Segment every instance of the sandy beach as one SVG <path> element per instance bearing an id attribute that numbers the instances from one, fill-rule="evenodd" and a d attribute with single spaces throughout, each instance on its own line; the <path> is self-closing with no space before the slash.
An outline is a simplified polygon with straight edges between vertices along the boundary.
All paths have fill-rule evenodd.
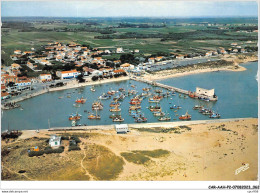
<path id="1" fill-rule="evenodd" d="M 129 125 L 130 129 L 130 133 L 126 134 L 116 134 L 115 130 L 111 127 L 106 129 L 102 126 L 96 126 L 97 130 L 71 131 L 54 131 L 42 130 L 38 133 L 31 130 L 24 131 L 23 133 L 17 140 L 6 142 L 2 140 L 2 152 L 7 150 L 11 151 L 6 156 L 2 156 L 2 180 L 120 180 L 171 180 L 175 181 L 204 180 L 257 180 L 258 162 L 258 118 L 240 119 L 206 121 L 199 121 L 158 124 L 139 124 Z M 43 156 L 29 157 L 26 151 L 29 147 L 37 145 L 41 148 L 52 133 L 63 136 L 77 135 L 81 141 L 80 145 L 81 151 L 68 151 L 68 143 L 65 139 L 62 143 L 66 150 L 60 154 L 44 154 Z M 250 165 L 248 169 L 237 174 L 234 172 L 239 168 L 246 164 Z M 133 156 L 127 158 L 128 154 Z M 27 172 L 19 173 L 21 170 Z"/>
<path id="2" fill-rule="evenodd" d="M 184 68 L 180 70 L 181 69 L 176 69 L 164 70 L 152 73 L 152 74 L 147 73 L 142 77 L 145 79 L 153 81 L 156 80 L 160 80 L 170 78 L 185 76 L 195 74 L 211 72 L 222 71 L 232 71 L 236 72 L 240 71 L 244 71 L 247 69 L 246 68 L 239 65 L 240 64 L 258 60 L 258 56 L 256 54 L 251 56 L 243 55 L 227 55 L 229 54 L 222 56 L 221 55 L 220 59 L 230 62 L 234 62 L 232 63 L 234 64 L 223 67 L 219 67 L 215 68 L 211 67 L 199 67 L 195 66 L 195 68 L 189 67 Z"/>

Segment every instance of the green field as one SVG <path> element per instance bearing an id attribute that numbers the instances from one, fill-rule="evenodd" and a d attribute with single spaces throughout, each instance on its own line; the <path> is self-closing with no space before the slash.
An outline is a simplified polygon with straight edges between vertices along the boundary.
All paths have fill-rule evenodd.
<path id="1" fill-rule="evenodd" d="M 45 21 L 41 20 L 32 22 L 27 19 L 19 19 L 19 22 L 25 22 L 26 27 L 16 26 L 12 23 L 8 23 L 8 19 L 4 18 L 3 21 L 5 25 L 2 26 L 2 58 L 7 65 L 12 63 L 10 56 L 14 50 L 19 49 L 23 51 L 30 50 L 32 47 L 37 48 L 50 42 L 58 41 L 64 43 L 76 42 L 76 43 L 89 45 L 92 47 L 97 47 L 111 49 L 118 47 L 122 47 L 127 50 L 139 49 L 141 55 L 155 54 L 159 52 L 169 53 L 178 51 L 181 54 L 206 52 L 208 50 L 215 50 L 219 47 L 229 48 L 232 42 L 237 42 L 241 47 L 250 46 L 257 46 L 257 33 L 253 32 L 249 33 L 241 32 L 236 32 L 238 29 L 243 28 L 240 30 L 257 28 L 257 19 L 252 18 L 239 20 L 235 19 L 193 19 L 181 20 L 175 19 L 149 19 L 109 19 L 103 18 L 99 19 L 66 19 L 66 22 L 55 23 L 49 18 Z M 159 26 L 164 22 L 165 26 L 156 28 L 152 27 L 144 28 L 132 27 L 120 28 L 118 23 L 136 24 L 145 24 L 149 26 L 155 25 Z M 113 55 L 104 57 L 109 59 L 114 58 L 119 58 L 121 55 Z M 100 39 L 96 37 L 106 35 L 112 36 L 109 38 Z M 249 41 L 254 42 L 248 45 L 244 42 Z M 218 29 L 218 26 L 226 28 L 224 30 Z M 214 26 L 208 26 L 207 23 L 214 24 Z M 134 37 L 127 38 L 130 33 Z M 59 32 L 56 30 L 66 30 Z M 109 34 L 102 34 L 108 32 L 110 30 Z M 156 37 L 159 34 L 159 38 Z M 180 36 L 180 38 L 175 37 Z"/>

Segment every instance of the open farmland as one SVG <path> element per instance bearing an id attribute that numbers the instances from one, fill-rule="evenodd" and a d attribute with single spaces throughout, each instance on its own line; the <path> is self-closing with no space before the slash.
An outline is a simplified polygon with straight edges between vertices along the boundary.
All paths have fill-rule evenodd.
<path id="1" fill-rule="evenodd" d="M 166 19 L 136 18 L 78 18 L 56 18 L 54 21 L 49 18 L 20 18 L 14 21 L 14 18 L 3 18 L 2 35 L 2 58 L 7 65 L 12 63 L 10 56 L 14 50 L 19 49 L 23 51 L 29 50 L 33 48 L 37 49 L 49 42 L 53 42 L 57 41 L 65 43 L 73 42 L 87 45 L 94 47 L 113 49 L 120 47 L 126 50 L 140 49 L 138 56 L 150 54 L 178 52 L 183 54 L 194 53 L 199 53 L 211 50 L 215 50 L 220 47 L 229 48 L 231 43 L 236 42 L 244 47 L 256 47 L 257 43 L 257 33 L 252 31 L 257 30 L 257 18 L 252 18 L 234 19 L 236 18 L 222 19 Z M 252 43 L 245 43 L 250 40 Z"/>

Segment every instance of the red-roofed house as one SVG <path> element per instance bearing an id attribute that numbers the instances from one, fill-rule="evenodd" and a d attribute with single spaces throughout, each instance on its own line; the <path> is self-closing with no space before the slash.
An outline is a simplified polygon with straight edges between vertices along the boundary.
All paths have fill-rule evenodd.
<path id="1" fill-rule="evenodd" d="M 74 70 L 68 71 L 59 71 L 56 73 L 58 77 L 60 77 L 62 79 L 68 79 L 75 78 L 81 73 L 77 72 L 74 68 Z"/>
<path id="2" fill-rule="evenodd" d="M 116 74 L 121 74 L 126 73 L 125 70 L 121 69 L 117 69 L 119 70 L 114 70 L 113 73 Z"/>
<path id="3" fill-rule="evenodd" d="M 51 81 L 52 79 L 52 78 L 51 74 L 40 74 L 40 76 L 39 77 L 42 82 Z"/>

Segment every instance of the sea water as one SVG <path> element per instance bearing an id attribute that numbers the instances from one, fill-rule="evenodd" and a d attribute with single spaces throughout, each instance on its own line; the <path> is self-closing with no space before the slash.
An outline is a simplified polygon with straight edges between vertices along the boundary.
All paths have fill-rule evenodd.
<path id="1" fill-rule="evenodd" d="M 218 97 L 218 101 L 214 102 L 207 102 L 196 99 L 179 97 L 178 93 L 174 96 L 162 99 L 160 103 L 163 112 L 169 113 L 173 121 L 179 121 L 178 117 L 187 112 L 192 115 L 192 120 L 209 120 L 208 115 L 203 115 L 196 110 L 192 109 L 194 105 L 202 105 L 219 113 L 223 119 L 232 118 L 258 117 L 258 86 L 256 78 L 258 67 L 258 62 L 251 62 L 243 65 L 248 70 L 239 72 L 225 71 L 213 72 L 190 75 L 162 80 L 158 82 L 184 89 L 194 91 L 198 87 L 209 89 L 215 88 L 215 93 Z M 91 108 L 94 101 L 97 101 L 98 97 L 110 90 L 117 90 L 121 88 L 133 90 L 131 85 L 135 85 L 139 95 L 143 92 L 142 88 L 151 86 L 144 83 L 129 80 L 126 81 L 95 85 L 95 92 L 90 91 L 90 86 L 83 87 L 82 89 L 71 89 L 48 93 L 20 102 L 24 110 L 16 109 L 3 111 L 1 119 L 2 131 L 9 129 L 21 130 L 28 129 L 45 129 L 51 127 L 56 127 L 71 126 L 71 122 L 68 120 L 69 114 L 77 112 L 82 115 L 79 124 L 96 125 L 101 125 L 118 124 L 108 117 L 112 114 L 109 105 L 115 95 L 109 100 L 101 100 L 105 108 L 97 113 L 101 116 L 101 120 L 88 120 L 89 113 L 93 112 Z M 128 96 L 121 102 L 121 116 L 126 120 L 122 123 L 135 123 L 134 119 L 129 114 L 128 110 L 132 96 Z M 153 116 L 147 107 L 150 105 L 155 105 L 155 103 L 149 103 L 146 97 L 142 102 L 140 111 L 144 114 L 148 122 L 158 122 L 158 117 Z M 82 97 L 87 98 L 86 103 L 77 108 L 73 106 L 76 99 Z M 183 106 L 176 112 L 169 107 L 173 104 Z M 72 98 L 67 98 L 68 94 Z M 59 99 L 60 96 L 64 98 Z M 165 93 L 167 91 L 163 89 Z"/>

